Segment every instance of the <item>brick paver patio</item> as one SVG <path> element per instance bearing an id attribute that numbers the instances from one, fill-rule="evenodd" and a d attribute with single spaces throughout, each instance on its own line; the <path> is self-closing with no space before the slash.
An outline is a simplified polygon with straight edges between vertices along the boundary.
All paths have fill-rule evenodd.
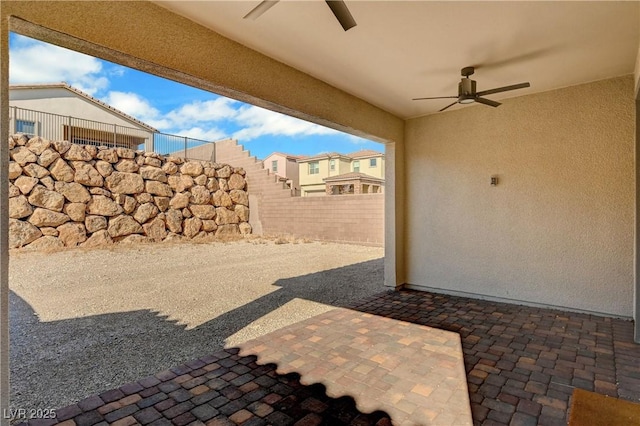
<path id="1" fill-rule="evenodd" d="M 380 410 L 386 412 L 394 425 L 419 425 L 423 424 L 464 426 L 472 424 L 461 343 L 458 334 L 426 326 L 342 308 L 337 308 L 326 313 L 292 325 L 241 345 L 241 354 L 257 355 L 259 363 L 276 363 L 278 373 L 299 372 L 301 382 L 307 384 L 322 383 L 326 388 L 327 394 L 334 396 L 354 396 L 357 408 L 365 412 Z"/>
<path id="2" fill-rule="evenodd" d="M 376 366 L 366 362 L 364 347 L 347 350 L 341 355 L 360 376 L 353 375 L 346 381 L 331 377 L 329 370 L 323 379 L 328 385 L 304 385 L 315 380 L 313 374 L 319 374 L 320 362 L 305 373 L 305 368 L 311 365 L 295 351 L 323 335 L 323 326 L 337 330 L 354 319 L 362 319 L 367 325 L 352 330 L 365 329 L 390 336 L 387 354 L 418 343 L 399 340 L 397 327 L 409 327 L 408 336 L 433 328 L 460 334 L 468 392 L 474 424 L 493 425 L 566 425 L 571 394 L 576 387 L 636 402 L 640 401 L 640 346 L 632 343 L 633 325 L 631 321 L 412 291 L 384 293 L 350 307 L 352 312 L 339 308 L 327 313 L 246 344 L 246 349 L 231 348 L 86 399 L 57 411 L 57 420 L 29 420 L 30 425 L 51 425 L 56 423 L 83 426 L 112 424 L 193 425 L 389 425 L 400 408 L 387 399 L 386 409 L 367 414 L 359 410 L 379 407 L 385 398 L 362 398 L 365 388 L 355 391 L 358 381 L 366 384 Z M 259 365 L 268 357 L 266 349 L 256 356 L 244 351 L 269 341 L 272 345 L 285 335 L 293 351 L 281 351 L 279 365 Z M 321 345 L 309 346 L 301 351 L 336 366 L 336 345 Z M 453 401 L 429 401 L 423 424 L 437 424 L 429 415 L 447 412 L 446 407 L 458 408 L 464 405 Z M 406 395 L 430 393 L 417 386 L 420 376 L 407 378 L 412 385 L 391 383 Z M 425 363 L 422 351 L 403 352 L 405 366 L 419 366 Z M 301 374 L 278 374 L 277 369 L 297 366 Z M 340 387 L 353 387 L 349 397 L 331 398 L 341 393 Z M 371 328 L 371 324 L 385 324 L 389 327 Z M 336 323 L 322 323 L 332 319 L 342 318 Z M 399 366 L 387 371 L 405 371 Z M 368 353 L 370 361 L 376 354 Z M 424 371 L 425 381 L 430 372 Z"/>
<path id="3" fill-rule="evenodd" d="M 357 310 L 459 333 L 462 340 L 466 372 L 474 423 L 486 425 L 566 425 L 571 393 L 575 387 L 636 402 L 640 401 L 640 345 L 633 343 L 633 323 L 629 321 L 550 309 L 536 308 L 414 291 L 403 291 L 384 294 L 359 304 Z"/>

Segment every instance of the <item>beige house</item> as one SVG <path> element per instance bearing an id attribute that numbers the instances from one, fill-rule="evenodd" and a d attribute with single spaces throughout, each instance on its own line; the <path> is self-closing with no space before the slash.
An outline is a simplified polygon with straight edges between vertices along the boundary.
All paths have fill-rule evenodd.
<path id="1" fill-rule="evenodd" d="M 22 133 L 41 136 L 53 140 L 66 140 L 80 144 L 118 146 L 153 151 L 154 133 L 158 131 L 150 126 L 99 100 L 65 83 L 15 85 L 9 86 L 9 96 L 10 132 L 15 133 Z"/>
<path id="2" fill-rule="evenodd" d="M 394 289 L 407 288 L 636 319 L 635 341 L 640 341 L 640 291 L 638 219 L 640 212 L 637 154 L 640 128 L 636 123 L 640 100 L 640 2 L 348 2 L 358 26 L 345 33 L 329 16 L 314 11 L 321 2 L 280 2 L 258 23 L 242 19 L 252 7 L 244 2 L 187 2 L 171 0 L 130 2 L 43 2 L 4 1 L 0 10 L 1 134 L 9 134 L 8 43 L 10 31 L 44 40 L 352 134 L 385 143 L 385 285 Z M 488 95 L 503 105 L 496 108 L 456 95 L 462 66 L 481 65 L 474 76 L 480 91 L 528 81 L 531 88 Z M 8 349 L 8 247 L 1 246 L 0 316 L 0 353 L 4 362 Z M 9 368 L 5 361 L 0 375 L 0 408 L 8 409 Z M 412 101 L 419 96 L 451 96 L 455 99 Z M 2 240 L 8 239 L 8 216 L 2 215 Z M 9 160 L 4 149 L 0 158 L 6 171 Z M 6 213 L 9 203 L 5 195 L 0 207 Z M 3 180 L 3 194 L 8 192 L 8 180 Z M 453 107 L 439 113 L 451 100 Z"/>
<path id="3" fill-rule="evenodd" d="M 299 166 L 298 168 L 297 160 L 304 158 L 304 156 L 299 156 L 277 152 L 274 152 L 268 156 L 263 160 L 264 168 L 268 170 L 271 173 L 277 176 L 279 180 L 291 190 L 293 195 L 300 195 Z"/>
<path id="4" fill-rule="evenodd" d="M 326 187 L 325 178 L 352 172 L 351 158 L 335 152 L 330 153 L 315 155 L 297 160 L 299 171 L 300 186 L 301 196 L 322 196 L 326 195 Z"/>
<path id="5" fill-rule="evenodd" d="M 371 150 L 362 150 L 346 155 L 333 152 L 304 158 L 297 161 L 299 169 L 301 196 L 318 196 L 344 194 L 379 193 L 384 185 L 384 154 L 380 152 Z"/>
<path id="6" fill-rule="evenodd" d="M 357 173 L 361 173 L 384 180 L 385 172 L 384 168 L 385 166 L 385 157 L 383 153 L 373 150 L 361 150 L 345 155 L 352 159 L 351 166 L 352 170 L 350 171 Z"/>

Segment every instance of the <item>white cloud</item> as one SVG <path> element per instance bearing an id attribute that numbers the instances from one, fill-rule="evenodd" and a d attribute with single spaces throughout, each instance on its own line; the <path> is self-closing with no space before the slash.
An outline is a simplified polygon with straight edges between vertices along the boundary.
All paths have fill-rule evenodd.
<path id="1" fill-rule="evenodd" d="M 113 66 L 107 70 L 107 73 L 114 76 L 121 77 L 126 73 L 126 68 L 123 66 L 117 65 Z"/>
<path id="2" fill-rule="evenodd" d="M 9 68 L 10 84 L 66 82 L 91 95 L 107 88 L 109 84 L 108 79 L 100 75 L 102 68 L 101 62 L 96 58 L 57 46 L 45 43 L 18 35 L 14 35 L 10 55 Z"/>
<path id="3" fill-rule="evenodd" d="M 345 134 L 347 137 L 347 141 L 354 144 L 359 145 L 366 144 L 364 143 L 369 143 L 372 141 L 353 135 L 349 134 Z"/>
<path id="4" fill-rule="evenodd" d="M 177 126 L 182 126 L 195 123 L 203 122 L 218 121 L 232 118 L 237 114 L 237 110 L 231 106 L 237 102 L 231 99 L 220 97 L 213 100 L 201 101 L 196 101 L 184 105 L 177 109 L 173 110 L 166 115 L 168 119 L 172 121 Z"/>
<path id="5" fill-rule="evenodd" d="M 228 137 L 228 134 L 222 130 L 215 127 L 211 128 L 204 129 L 200 127 L 194 127 L 189 129 L 185 129 L 178 132 L 177 135 L 197 139 L 208 141 L 216 141 Z"/>
<path id="6" fill-rule="evenodd" d="M 192 138 L 210 141 L 228 137 L 231 132 L 222 130 L 219 124 L 225 122 L 241 129 L 232 134 L 241 141 L 248 141 L 265 135 L 278 136 L 325 135 L 339 134 L 335 130 L 327 128 L 255 106 L 244 105 L 239 108 L 233 108 L 239 102 L 222 97 L 206 101 L 195 101 L 181 106 L 167 113 L 163 114 L 146 99 L 136 93 L 111 91 L 102 100 L 112 106 L 162 131 Z"/>
<path id="7" fill-rule="evenodd" d="M 92 96 L 96 95 L 96 93 L 105 89 L 109 86 L 109 80 L 105 77 L 99 77 L 95 78 L 86 78 L 73 82 L 69 83 L 74 87 Z"/>
<path id="8" fill-rule="evenodd" d="M 287 136 L 299 136 L 340 134 L 335 130 L 328 128 L 255 106 L 243 106 L 238 111 L 234 120 L 242 129 L 234 133 L 234 138 L 245 141 L 251 140 L 261 136 L 268 135 L 276 136 L 280 135 Z"/>
<path id="9" fill-rule="evenodd" d="M 129 92 L 110 91 L 105 97 L 100 100 L 115 108 L 128 114 L 150 125 L 159 129 L 172 128 L 172 123 L 167 119 L 162 116 L 159 110 L 152 106 L 150 102 L 141 96 L 135 93 Z"/>
<path id="10" fill-rule="evenodd" d="M 233 117 L 238 112 L 229 105 L 237 102 L 223 97 L 208 101 L 197 101 L 183 105 L 176 109 L 164 114 L 152 105 L 150 101 L 135 93 L 128 92 L 111 91 L 100 100 L 142 121 L 151 126 L 163 131 L 170 131 L 175 134 L 198 139 L 210 140 L 224 138 L 225 134 L 222 130 L 211 126 L 193 126 L 198 123 L 210 123 Z"/>

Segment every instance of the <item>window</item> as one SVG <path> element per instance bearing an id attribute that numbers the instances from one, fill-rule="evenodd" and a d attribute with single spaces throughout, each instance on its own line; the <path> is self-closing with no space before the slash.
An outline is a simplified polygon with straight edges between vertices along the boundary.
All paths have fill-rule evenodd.
<path id="1" fill-rule="evenodd" d="M 353 163 L 353 172 L 359 172 L 360 170 L 360 164 L 359 160 L 355 160 Z"/>
<path id="2" fill-rule="evenodd" d="M 312 162 L 310 163 L 309 164 L 309 173 L 310 175 L 315 174 L 319 174 L 319 162 Z"/>
<path id="3" fill-rule="evenodd" d="M 273 159 L 271 167 L 272 168 L 272 172 L 277 173 L 278 171 L 278 161 Z"/>
<path id="4" fill-rule="evenodd" d="M 370 161 L 370 168 L 374 168 L 377 167 L 377 159 L 375 158 L 371 158 Z"/>
<path id="5" fill-rule="evenodd" d="M 16 120 L 16 133 L 23 133 L 23 134 L 35 136 L 35 123 L 34 121 L 22 120 L 18 120 L 20 119 Z"/>
<path id="6" fill-rule="evenodd" d="M 330 161 L 330 169 L 331 171 L 335 171 L 335 161 L 336 160 L 332 159 Z"/>

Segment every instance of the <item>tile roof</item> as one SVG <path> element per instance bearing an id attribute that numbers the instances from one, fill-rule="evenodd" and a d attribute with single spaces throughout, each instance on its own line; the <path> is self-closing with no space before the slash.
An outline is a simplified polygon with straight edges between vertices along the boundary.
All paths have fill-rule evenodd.
<path id="1" fill-rule="evenodd" d="M 337 152 L 329 152 L 327 153 L 323 153 L 312 156 L 305 157 L 297 160 L 299 162 L 303 162 L 322 159 L 329 158 L 341 158 L 350 159 L 350 158 L 343 154 L 341 154 Z"/>
<path id="2" fill-rule="evenodd" d="M 272 153 L 265 157 L 265 159 L 270 157 L 271 156 L 275 155 L 279 155 L 284 157 L 288 159 L 291 159 L 296 160 L 305 158 L 308 156 L 302 155 L 295 155 L 286 153 L 278 152 L 272 152 Z"/>
<path id="3" fill-rule="evenodd" d="M 368 150 L 364 149 L 358 151 L 347 154 L 345 155 L 353 159 L 362 158 L 376 156 L 384 156 L 384 153 L 373 150 Z"/>
<path id="4" fill-rule="evenodd" d="M 305 161 L 303 162 L 317 160 L 328 158 L 344 158 L 349 160 L 379 156 L 383 156 L 384 158 L 384 153 L 373 150 L 361 150 L 347 154 L 342 154 L 337 152 L 333 152 L 323 153 L 312 156 L 305 157 L 297 161 Z"/>
<path id="5" fill-rule="evenodd" d="M 323 179 L 326 182 L 346 180 L 362 179 L 379 181 L 380 182 L 384 182 L 384 179 L 365 174 L 366 173 L 354 172 L 349 172 L 342 174 L 328 177 Z"/>

